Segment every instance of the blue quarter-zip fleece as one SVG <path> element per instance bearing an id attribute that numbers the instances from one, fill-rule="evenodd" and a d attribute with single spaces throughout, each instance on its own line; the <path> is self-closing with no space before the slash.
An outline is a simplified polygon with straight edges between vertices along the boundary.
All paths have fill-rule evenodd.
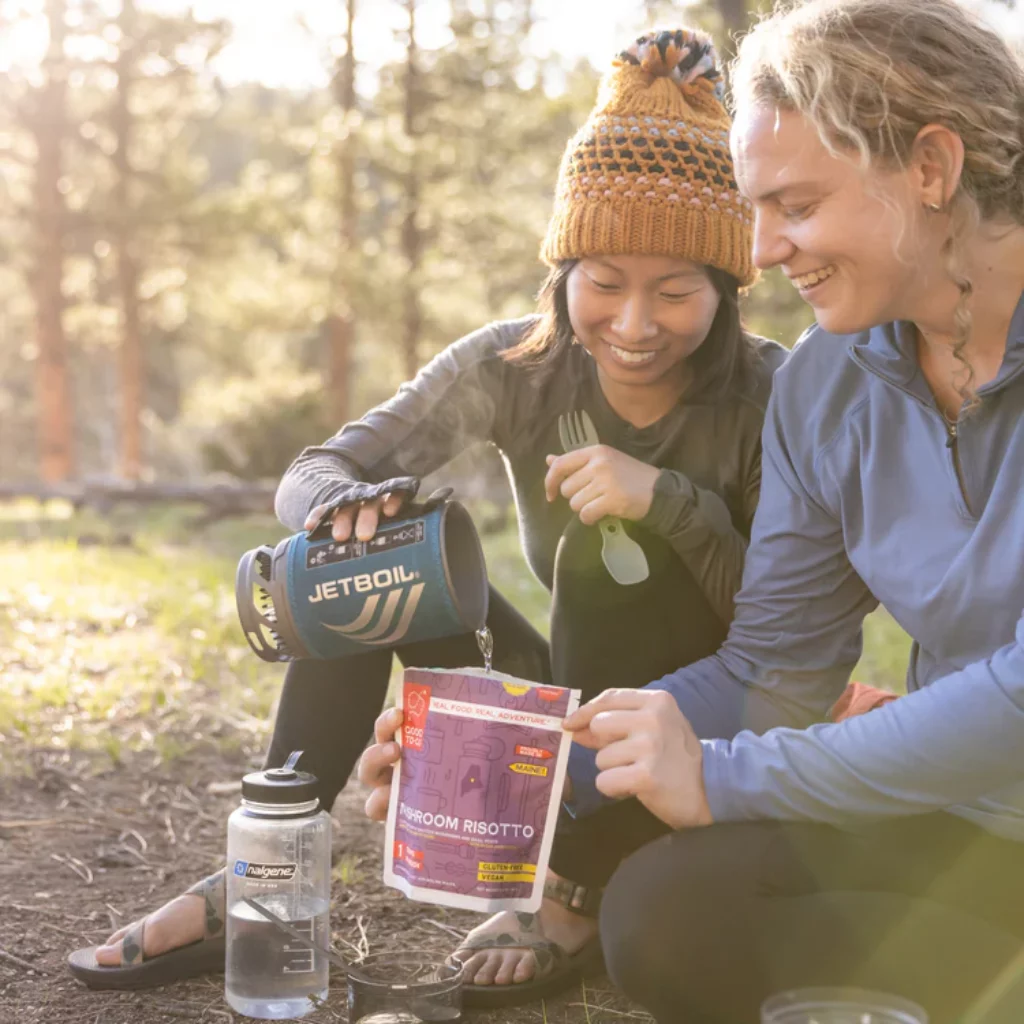
<path id="1" fill-rule="evenodd" d="M 858 820 L 947 809 L 1007 838 L 1024 839 L 1024 295 L 1012 320 L 1004 360 L 996 379 L 978 390 L 981 404 L 950 428 L 939 411 L 916 362 L 914 331 L 910 324 L 888 324 L 854 336 L 835 336 L 813 327 L 776 374 L 763 437 L 762 489 L 733 626 L 721 652 L 649 685 L 671 692 L 699 735 L 704 738 L 704 781 L 714 820 L 780 819 L 851 825 Z M 880 601 L 913 639 L 905 698 L 837 725 L 821 722 L 847 682 L 862 650 L 862 620 Z M 574 745 L 571 762 L 575 814 L 599 807 L 592 753 Z"/>

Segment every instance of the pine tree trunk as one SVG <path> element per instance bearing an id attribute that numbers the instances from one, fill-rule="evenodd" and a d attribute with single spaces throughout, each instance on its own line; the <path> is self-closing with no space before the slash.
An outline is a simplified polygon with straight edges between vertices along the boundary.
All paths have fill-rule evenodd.
<path id="1" fill-rule="evenodd" d="M 67 342 L 63 325 L 64 294 L 63 290 L 65 206 L 61 189 L 63 144 L 66 131 L 66 68 L 64 53 L 66 0 L 48 0 L 45 12 L 49 22 L 50 42 L 44 65 L 45 80 L 39 91 L 36 112 L 32 126 L 37 152 L 34 187 L 36 255 L 32 281 L 36 310 L 38 352 L 36 381 L 39 450 L 42 478 L 52 482 L 65 480 L 73 475 L 75 463 L 71 395 L 68 376 Z"/>
<path id="2" fill-rule="evenodd" d="M 344 133 L 337 150 L 340 197 L 339 254 L 335 286 L 334 312 L 328 317 L 325 327 L 329 356 L 329 390 L 332 421 L 340 425 L 351 420 L 352 345 L 355 332 L 355 321 L 351 301 L 349 277 L 353 255 L 357 246 L 357 210 L 355 200 L 356 134 L 356 109 L 354 31 L 356 0 L 347 0 L 346 54 L 340 62 L 335 82 L 335 92 L 343 114 Z"/>
<path id="3" fill-rule="evenodd" d="M 324 322 L 323 340 L 326 344 L 328 355 L 328 374 L 330 393 L 330 411 L 333 423 L 339 427 L 351 420 L 350 399 L 351 390 L 350 385 L 352 362 L 353 321 L 351 316 L 329 314 Z"/>
<path id="4" fill-rule="evenodd" d="M 118 83 L 114 104 L 113 121 L 116 143 L 113 159 L 116 175 L 114 188 L 115 210 L 114 239 L 118 286 L 122 316 L 122 334 L 120 352 L 121 428 L 120 472 L 125 479 L 137 480 L 142 470 L 141 419 L 145 388 L 139 306 L 139 267 L 135 257 L 132 224 L 132 171 L 130 156 L 134 127 L 130 106 L 134 78 L 135 0 L 123 0 L 120 17 L 121 45 L 116 64 Z"/>
<path id="5" fill-rule="evenodd" d="M 405 215 L 402 232 L 402 247 L 406 262 L 403 351 L 405 376 L 411 379 L 419 368 L 418 352 L 422 323 L 420 292 L 421 239 L 417 221 L 420 201 L 420 184 L 417 166 L 417 142 L 419 135 L 419 77 L 416 38 L 416 0 L 406 0 L 409 23 L 407 57 L 404 129 L 410 144 L 409 160 L 405 178 Z"/>

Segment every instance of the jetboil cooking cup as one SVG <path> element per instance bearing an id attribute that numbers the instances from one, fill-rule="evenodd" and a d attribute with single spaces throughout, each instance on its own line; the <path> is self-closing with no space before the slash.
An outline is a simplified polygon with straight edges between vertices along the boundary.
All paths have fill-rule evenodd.
<path id="1" fill-rule="evenodd" d="M 242 626 L 251 648 L 266 661 L 285 661 L 306 658 L 331 658 L 474 631 L 484 627 L 488 605 L 488 585 L 483 550 L 467 509 L 443 493 L 421 504 L 408 504 L 394 519 L 383 519 L 372 540 L 339 542 L 332 540 L 329 520 L 310 532 L 288 537 L 272 549 L 266 545 L 248 551 L 241 559 L 236 578 L 236 598 Z"/>

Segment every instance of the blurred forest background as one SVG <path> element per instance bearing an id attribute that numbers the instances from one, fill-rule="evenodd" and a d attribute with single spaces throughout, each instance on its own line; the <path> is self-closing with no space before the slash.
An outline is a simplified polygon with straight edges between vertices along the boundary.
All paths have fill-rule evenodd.
<path id="1" fill-rule="evenodd" d="M 287 48 L 302 40 L 310 84 L 279 84 L 264 52 L 244 55 L 245 33 L 265 5 L 241 0 L 221 5 L 219 19 L 165 0 L 3 0 L 0 11 L 7 67 L 0 81 L 0 480 L 197 479 L 216 472 L 246 479 L 276 479 L 304 444 L 317 442 L 379 401 L 446 344 L 489 320 L 527 313 L 543 273 L 537 258 L 562 149 L 593 104 L 599 72 L 623 41 L 653 25 L 695 22 L 714 32 L 727 53 L 729 34 L 744 29 L 750 12 L 743 1 L 568 3 L 539 0 L 325 0 L 296 7 L 278 56 L 285 69 L 303 58 Z M 792 288 L 766 280 L 748 303 L 748 316 L 757 328 L 791 343 L 809 319 Z M 600 18 L 609 53 L 586 54 L 586 37 Z"/>
<path id="2" fill-rule="evenodd" d="M 747 0 L 700 0 L 687 4 L 647 0 L 310 0 L 292 5 L 234 0 L 187 5 L 173 0 L 0 0 L 0 480 L 199 478 L 214 472 L 247 479 L 275 479 L 303 445 L 318 441 L 389 394 L 441 347 L 485 321 L 527 313 L 543 272 L 536 257 L 564 144 L 592 106 L 599 72 L 623 41 L 652 26 L 690 22 L 713 32 L 726 56 L 758 6 Z M 754 328 L 790 344 L 809 321 L 808 312 L 788 285 L 770 274 L 749 297 L 746 315 Z M 245 49 L 255 24 L 267 20 L 285 25 L 278 48 Z M 1023 18 L 1002 0 L 979 0 L 1011 27 Z"/>

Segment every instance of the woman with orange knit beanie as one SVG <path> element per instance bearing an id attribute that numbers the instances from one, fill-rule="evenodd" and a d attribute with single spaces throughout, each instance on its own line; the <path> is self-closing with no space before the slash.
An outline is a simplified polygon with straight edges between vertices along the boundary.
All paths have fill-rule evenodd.
<path id="1" fill-rule="evenodd" d="M 333 505 L 335 539 L 372 538 L 381 517 L 393 516 L 419 483 L 472 443 L 493 443 L 503 454 L 516 497 L 524 552 L 534 573 L 552 592 L 550 645 L 499 593 L 491 593 L 489 620 L 497 670 L 578 688 L 587 700 L 608 687 L 639 687 L 717 650 L 731 620 L 760 482 L 760 433 L 773 372 L 786 356 L 781 346 L 745 333 L 739 319 L 737 291 L 753 282 L 750 205 L 737 192 L 728 145 L 729 119 L 722 104 L 722 79 L 709 38 L 694 30 L 645 35 L 614 60 L 591 117 L 567 146 L 542 257 L 550 268 L 535 315 L 488 325 L 448 347 L 388 401 L 294 461 L 278 489 L 277 514 L 291 530 L 308 527 Z M 472 932 L 457 954 L 466 962 L 466 1005 L 522 1003 L 566 986 L 600 956 L 594 914 L 602 886 L 623 856 L 663 827 L 634 803 L 624 813 L 560 824 L 549 894 L 539 915 L 502 914 Z M 330 809 L 372 732 L 387 691 L 392 651 L 289 665 L 266 765 L 278 766 L 292 750 L 304 750 L 304 767 L 319 777 L 321 806 Z M 218 874 L 95 948 L 72 955 L 72 970 L 93 987 L 141 987 L 216 968 L 223 963 L 223 877 Z M 376 788 L 366 809 L 378 818 L 397 749 L 392 741 L 399 719 L 390 712 L 377 721 L 377 742 L 363 758 L 362 777 Z M 397 648 L 404 665 L 440 667 L 473 663 L 479 658 L 472 635 Z M 625 524 L 612 542 L 596 524 L 614 518 Z"/>
<path id="2" fill-rule="evenodd" d="M 756 279 L 751 260 L 751 211 L 734 182 L 721 74 L 708 36 L 680 29 L 643 36 L 614 60 L 589 119 L 569 142 L 562 161 L 553 214 L 540 254 L 551 270 L 540 294 L 539 315 L 487 328 L 443 353 L 412 385 L 422 397 L 413 410 L 411 393 L 384 409 L 445 438 L 416 438 L 434 454 L 458 435 L 494 441 L 505 455 L 519 506 L 524 548 L 536 575 L 553 590 L 550 661 L 554 682 L 584 689 L 584 699 L 608 687 L 636 687 L 714 651 L 727 631 L 760 482 L 759 436 L 773 371 L 786 357 L 783 348 L 743 332 L 737 310 L 737 291 Z M 626 855 L 665 831 L 664 825 L 633 801 L 579 822 L 562 813 L 544 903 L 539 914 L 501 913 L 474 929 L 454 953 L 465 965 L 464 998 L 467 1007 L 504 1007 L 536 1000 L 569 986 L 601 959 L 596 917 L 603 885 Z M 618 516 L 641 548 L 652 574 L 640 584 L 618 586 L 601 563 L 599 534 L 590 527 L 605 516 Z M 384 816 L 399 713 L 392 710 L 378 720 L 377 740 L 360 765 L 363 781 L 379 787 L 366 808 L 372 817 Z M 334 470 L 322 451 L 295 464 L 287 493 L 302 513 Z M 601 443 L 562 455 L 557 419 L 577 409 L 591 416 Z M 361 467 L 395 455 L 371 447 L 355 425 L 328 444 Z M 451 421 L 481 393 L 488 398 L 479 426 Z M 496 635 L 495 652 L 514 660 L 519 642 Z M 420 474 L 423 463 L 402 451 L 401 469 Z M 378 410 L 366 419 L 393 436 Z M 548 672 L 522 663 L 513 668 L 518 674 Z M 351 513 L 336 526 L 344 537 L 351 531 Z M 433 406 L 441 396 L 451 396 L 450 410 Z"/>

